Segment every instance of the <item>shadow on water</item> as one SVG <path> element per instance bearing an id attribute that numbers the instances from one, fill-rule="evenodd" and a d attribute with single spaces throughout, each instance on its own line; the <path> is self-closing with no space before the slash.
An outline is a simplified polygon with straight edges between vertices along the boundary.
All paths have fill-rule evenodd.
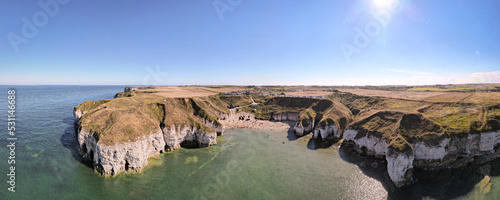
<path id="1" fill-rule="evenodd" d="M 70 125 L 74 125 L 74 117 L 69 117 L 65 118 L 61 121 L 63 121 L 63 123 Z"/>
<path id="2" fill-rule="evenodd" d="M 422 199 L 426 198 L 441 199 L 454 199 L 466 195 L 474 189 L 475 185 L 481 181 L 487 175 L 492 176 L 496 176 L 500 175 L 500 159 L 479 165 L 474 164 L 470 164 L 461 168 L 455 169 L 427 170 L 416 168 L 413 174 L 414 183 L 400 188 L 396 188 L 390 179 L 387 172 L 387 163 L 385 159 L 376 158 L 369 156 L 360 155 L 347 145 L 342 145 L 339 151 L 340 157 L 347 162 L 357 165 L 364 174 L 380 182 L 388 193 L 388 199 Z"/>
<path id="3" fill-rule="evenodd" d="M 69 125 L 71 125 L 70 126 L 66 128 L 63 135 L 61 135 L 60 140 L 61 144 L 66 148 L 70 150 L 72 155 L 75 160 L 84 164 L 88 167 L 93 169 L 92 163 L 89 161 L 84 160 L 80 155 L 79 152 L 79 144 L 77 140 L 77 129 L 74 123 L 74 118 L 72 117 L 68 117 L 70 118 L 65 118 L 64 117 L 63 122 Z"/>
<path id="4" fill-rule="evenodd" d="M 290 127 L 287 132 L 287 139 L 290 141 L 294 141 L 298 139 L 299 137 L 295 135 L 294 129 L 291 127 Z"/>
<path id="5" fill-rule="evenodd" d="M 343 144 L 339 150 L 339 156 L 345 161 L 357 165 L 362 172 L 366 175 L 377 180 L 382 183 L 382 185 L 389 193 L 396 190 L 396 188 L 393 184 L 388 175 L 387 170 L 387 164 L 385 159 L 377 158 L 370 156 L 360 155 L 347 145 Z"/>
<path id="6" fill-rule="evenodd" d="M 308 142 L 307 147 L 308 149 L 313 150 L 328 148 L 332 146 L 335 142 L 334 140 L 327 140 L 323 141 L 322 139 L 315 139 L 312 137 L 311 137 Z"/>

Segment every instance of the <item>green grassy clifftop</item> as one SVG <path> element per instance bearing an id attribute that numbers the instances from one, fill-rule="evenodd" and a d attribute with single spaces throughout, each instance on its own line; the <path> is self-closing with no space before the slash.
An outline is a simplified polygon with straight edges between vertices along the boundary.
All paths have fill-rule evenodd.
<path id="1" fill-rule="evenodd" d="M 167 97 L 161 93 L 144 89 L 118 93 L 117 98 L 98 101 L 86 101 L 76 107 L 74 110 L 86 113 L 80 118 L 81 128 L 91 133 L 100 141 L 107 144 L 112 144 L 133 141 L 137 138 L 163 127 L 180 126 L 190 126 L 205 130 L 212 130 L 203 123 L 207 121 L 219 125 L 218 118 L 221 113 L 229 114 L 228 105 L 240 106 L 241 111 L 252 113 L 259 119 L 270 120 L 273 114 L 288 113 L 299 113 L 298 119 L 302 126 L 306 126 L 314 120 L 314 126 L 319 125 L 323 127 L 335 124 L 341 132 L 348 127 L 358 130 L 363 134 L 372 134 L 384 137 L 397 149 L 406 149 L 405 144 L 417 141 L 425 141 L 429 143 L 440 140 L 444 136 L 456 135 L 460 137 L 479 132 L 492 131 L 500 129 L 500 105 L 491 103 L 447 102 L 433 102 L 422 100 L 418 100 L 363 96 L 345 92 L 332 92 L 330 96 L 323 99 L 292 97 L 279 97 L 213 94 L 208 96 L 195 96 L 187 98 Z M 257 104 L 252 105 L 252 98 Z"/>
<path id="2" fill-rule="evenodd" d="M 444 137 L 453 136 L 461 137 L 480 132 L 495 131 L 500 129 L 500 105 L 483 104 L 479 103 L 447 102 L 434 102 L 376 97 L 362 96 L 346 92 L 335 92 L 332 97 L 347 106 L 354 114 L 354 120 L 350 125 L 351 128 L 359 130 L 362 136 L 366 134 L 373 134 L 387 139 L 392 147 L 397 150 L 409 150 L 410 146 L 407 144 L 419 141 L 423 141 L 430 145 L 439 143 Z"/>
<path id="3" fill-rule="evenodd" d="M 81 128 L 90 133 L 99 141 L 107 145 L 133 141 L 143 136 L 159 130 L 159 128 L 175 126 L 187 126 L 196 127 L 203 130 L 213 131 L 203 123 L 203 119 L 212 122 L 217 123 L 217 113 L 228 113 L 229 111 L 226 107 L 226 103 L 220 100 L 218 96 L 199 97 L 187 98 L 167 98 L 153 94 L 142 94 L 131 97 L 126 96 L 113 99 L 103 100 L 95 102 L 87 101 L 74 108 L 85 113 L 80 120 Z"/>

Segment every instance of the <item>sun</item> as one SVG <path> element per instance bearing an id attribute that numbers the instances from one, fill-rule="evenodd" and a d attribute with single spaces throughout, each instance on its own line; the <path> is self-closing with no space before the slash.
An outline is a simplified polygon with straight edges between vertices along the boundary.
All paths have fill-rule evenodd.
<path id="1" fill-rule="evenodd" d="M 374 6 L 380 9 L 386 9 L 392 4 L 394 0 L 373 0 L 373 2 Z"/>

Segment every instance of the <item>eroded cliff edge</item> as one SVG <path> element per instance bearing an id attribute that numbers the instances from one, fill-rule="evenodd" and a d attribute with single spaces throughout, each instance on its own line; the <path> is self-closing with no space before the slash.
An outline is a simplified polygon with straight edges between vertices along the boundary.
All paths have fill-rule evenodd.
<path id="1" fill-rule="evenodd" d="M 315 139 L 323 141 L 336 141 L 343 138 L 343 144 L 362 154 L 385 158 L 390 179 L 399 187 L 411 182 L 413 168 L 433 169 L 448 167 L 459 167 L 471 162 L 481 163 L 500 157 L 498 147 L 500 143 L 500 105 L 490 105 L 455 103 L 431 103 L 424 101 L 416 101 L 359 96 L 348 93 L 336 92 L 324 99 L 285 97 L 271 97 L 239 95 L 217 95 L 187 98 L 172 98 L 164 97 L 148 90 L 126 88 L 124 92 L 115 95 L 115 99 L 96 101 L 87 101 L 74 108 L 75 121 L 78 125 L 78 137 L 81 155 L 92 162 L 95 170 L 104 176 L 113 176 L 123 172 L 140 172 L 147 164 L 147 159 L 164 151 L 170 151 L 182 147 L 206 147 L 216 144 L 216 137 L 223 134 L 226 122 L 258 119 L 277 121 L 290 121 L 295 134 L 300 137 L 309 134 Z M 235 109 L 228 109 L 231 105 L 236 105 Z"/>
<path id="2" fill-rule="evenodd" d="M 388 173 L 395 186 L 400 187 L 411 182 L 413 169 L 418 168 L 429 170 L 444 168 L 458 168 L 472 162 L 478 164 L 487 162 L 500 157 L 500 108 L 499 104 L 446 103 L 440 102 L 413 101 L 398 99 L 377 98 L 361 96 L 348 93 L 335 93 L 336 98 L 351 109 L 356 115 L 355 119 L 345 131 L 343 136 L 344 140 L 343 145 L 347 145 L 359 153 L 386 159 Z"/>
<path id="3" fill-rule="evenodd" d="M 216 144 L 216 136 L 224 133 L 224 127 L 219 124 L 217 114 L 224 115 L 224 107 L 217 107 L 221 101 L 216 97 L 192 98 L 165 98 L 151 94 L 137 95 L 133 98 L 123 97 L 110 100 L 92 101 L 87 101 L 74 108 L 75 122 L 78 128 L 77 137 L 80 148 L 80 153 L 83 157 L 91 162 L 97 172 L 106 176 L 113 176 L 123 172 L 140 172 L 148 163 L 147 159 L 160 153 L 177 149 L 181 147 L 207 147 Z"/>
<path id="4" fill-rule="evenodd" d="M 340 134 L 341 129 L 336 127 L 345 127 L 350 120 L 350 112 L 346 107 L 337 105 L 332 100 L 304 98 L 281 98 L 255 97 L 257 104 L 249 96 L 233 95 L 214 95 L 201 97 L 183 98 L 170 98 L 139 88 L 132 89 L 128 87 L 125 91 L 116 94 L 114 99 L 95 101 L 86 101 L 74 108 L 75 122 L 78 128 L 77 135 L 80 148 L 80 154 L 87 160 L 91 162 L 97 172 L 105 176 L 114 176 L 123 172 L 139 172 L 148 164 L 148 158 L 156 156 L 165 151 L 169 151 L 184 147 L 208 147 L 217 143 L 216 137 L 223 134 L 225 129 L 221 122 L 244 121 L 257 118 L 266 120 L 287 121 L 294 121 L 296 134 L 300 136 L 311 132 L 315 133 L 314 137 L 323 140 L 337 140 L 341 138 Z M 240 105 L 244 108 L 229 109 L 232 104 Z M 250 107 L 245 105 L 255 105 Z"/>

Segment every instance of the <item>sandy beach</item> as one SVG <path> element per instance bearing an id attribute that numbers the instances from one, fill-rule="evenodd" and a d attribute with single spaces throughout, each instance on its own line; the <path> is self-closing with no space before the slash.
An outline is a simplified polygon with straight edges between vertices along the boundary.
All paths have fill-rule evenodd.
<path id="1" fill-rule="evenodd" d="M 288 121 L 273 121 L 263 120 L 251 119 L 253 120 L 248 120 L 242 121 L 244 120 L 225 121 L 221 121 L 221 122 L 225 127 L 230 128 L 243 128 L 258 129 L 279 130 L 289 130 L 295 123 L 296 122 Z"/>

